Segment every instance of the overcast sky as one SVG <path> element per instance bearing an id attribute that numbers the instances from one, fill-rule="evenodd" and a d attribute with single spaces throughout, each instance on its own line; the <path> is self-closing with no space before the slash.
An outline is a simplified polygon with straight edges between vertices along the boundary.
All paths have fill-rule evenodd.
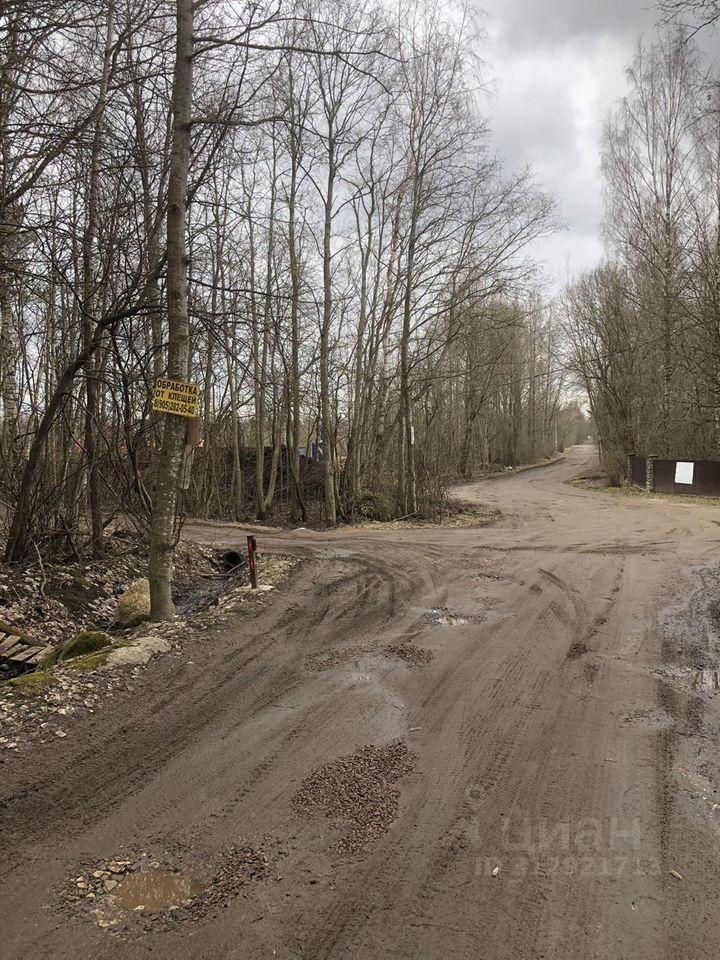
<path id="1" fill-rule="evenodd" d="M 599 170 L 601 129 L 610 108 L 625 92 L 624 68 L 630 63 L 639 37 L 653 35 L 656 16 L 650 0 L 477 0 L 487 35 L 480 52 L 494 81 L 494 94 L 488 104 L 498 150 L 512 168 L 528 162 L 534 168 L 539 184 L 558 199 L 560 217 L 567 229 L 537 245 L 534 255 L 545 262 L 548 279 L 558 289 L 568 277 L 595 265 L 601 257 L 602 190 Z"/>

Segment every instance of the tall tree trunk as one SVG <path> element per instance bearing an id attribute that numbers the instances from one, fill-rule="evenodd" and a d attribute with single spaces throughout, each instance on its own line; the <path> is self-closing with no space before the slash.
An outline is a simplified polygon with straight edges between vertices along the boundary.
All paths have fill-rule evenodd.
<path id="1" fill-rule="evenodd" d="M 305 522 L 305 509 L 300 489 L 301 406 L 300 401 L 300 365 L 299 361 L 300 339 L 299 319 L 300 297 L 300 266 L 299 262 L 296 230 L 298 179 L 298 173 L 300 161 L 300 146 L 296 123 L 292 122 L 290 130 L 290 186 L 288 204 L 288 240 L 290 267 L 291 295 L 291 363 L 290 386 L 292 409 L 292 434 L 291 471 L 293 486 L 293 493 L 291 507 L 291 516 L 295 522 L 299 517 Z"/>
<path id="2" fill-rule="evenodd" d="M 265 497 L 264 507 L 266 515 L 271 512 L 274 501 L 276 489 L 278 469 L 282 452 L 283 419 L 285 414 L 283 402 L 276 396 L 279 391 L 276 391 L 275 409 L 276 413 L 275 428 L 273 431 L 273 448 L 267 494 Z"/>
<path id="3" fill-rule="evenodd" d="M 417 227 L 417 196 L 420 186 L 415 180 L 413 192 L 413 201 L 408 246 L 400 357 L 400 400 L 402 411 L 400 420 L 399 447 L 404 447 L 404 453 L 400 450 L 399 462 L 401 466 L 402 489 L 398 491 L 400 495 L 399 509 L 403 515 L 417 512 L 417 501 L 415 455 L 415 441 L 409 375 L 409 350 L 411 330 L 413 289 Z"/>
<path id="4" fill-rule="evenodd" d="M 235 521 L 241 518 L 243 510 L 243 491 L 239 423 L 236 364 L 234 358 L 237 350 L 235 329 L 233 325 L 231 349 L 226 349 L 228 356 L 228 376 L 232 438 L 233 464 L 232 484 L 233 514 Z M 223 324 L 226 345 L 228 343 L 227 325 Z"/>
<path id="5" fill-rule="evenodd" d="M 188 175 L 190 158 L 193 81 L 193 0 L 176 0 L 176 55 L 172 95 L 173 130 L 168 188 L 167 238 L 168 360 L 169 377 L 184 380 L 189 377 L 189 329 L 186 230 Z M 166 415 L 154 493 L 149 572 L 151 603 L 151 618 L 157 621 L 171 618 L 175 612 L 172 596 L 172 568 L 178 495 L 184 455 L 185 418 L 173 415 Z"/>
<path id="6" fill-rule="evenodd" d="M 17 430 L 18 400 L 16 369 L 18 350 L 13 313 L 12 288 L 19 229 L 22 221 L 21 210 L 17 203 L 8 202 L 7 198 L 11 191 L 11 175 L 13 167 L 11 122 L 16 63 L 16 45 L 22 26 L 22 16 L 11 19 L 4 25 L 7 32 L 6 59 L 0 58 L 0 398 L 2 402 L 2 422 L 0 426 L 0 454 L 11 472 L 20 454 L 15 447 Z"/>
<path id="7" fill-rule="evenodd" d="M 256 374 L 256 496 L 258 519 L 264 519 L 272 502 L 274 494 L 269 499 L 265 496 L 264 479 L 264 454 L 267 390 L 267 373 L 270 332 L 273 317 L 272 302 L 273 269 L 274 261 L 274 227 L 276 196 L 276 145 L 273 139 L 273 157 L 266 257 L 265 289 L 260 362 Z M 274 463 L 275 472 L 278 464 Z"/>
<path id="8" fill-rule="evenodd" d="M 87 197 L 86 222 L 82 245 L 83 275 L 82 305 L 83 309 L 82 323 L 83 341 L 86 348 L 90 345 L 97 320 L 96 286 L 94 260 L 98 223 L 100 161 L 102 148 L 102 133 L 112 61 L 112 41 L 114 26 L 114 0 L 110 0 L 108 6 L 104 56 L 91 150 Z M 103 527 L 99 469 L 97 454 L 96 429 L 98 418 L 98 376 L 99 372 L 98 355 L 94 352 L 85 369 L 85 392 L 84 439 L 87 470 L 87 487 L 91 524 L 91 541 L 93 558 L 100 559 L 103 555 Z"/>
<path id="9" fill-rule="evenodd" d="M 3 261 L 8 255 L 11 241 L 4 242 L 0 238 L 0 396 L 2 400 L 2 428 L 0 432 L 0 451 L 6 463 L 10 464 L 18 459 L 19 451 L 15 451 L 18 403 L 16 374 L 17 352 L 17 340 L 15 330 L 12 303 L 11 274 L 4 269 Z M 0 232 L 7 233 L 0 225 Z"/>
<path id="10" fill-rule="evenodd" d="M 333 436 L 330 397 L 329 352 L 330 331 L 332 319 L 332 299 L 331 240 L 335 169 L 333 136 L 330 131 L 328 141 L 328 164 L 327 187 L 324 205 L 323 262 L 323 311 L 320 342 L 320 381 L 321 403 L 322 445 L 324 468 L 324 497 L 326 522 L 331 526 L 336 525 L 336 510 L 332 440 Z"/>
<path id="11" fill-rule="evenodd" d="M 358 240 L 362 251 L 360 263 L 359 319 L 355 342 L 355 356 L 351 428 L 348 440 L 346 467 L 347 498 L 351 505 L 360 492 L 360 484 L 359 479 L 362 449 L 362 438 L 365 429 L 364 418 L 365 406 L 363 402 L 366 388 L 365 377 L 367 372 L 365 368 L 365 333 L 368 321 L 368 274 L 370 255 L 372 251 L 372 215 L 367 213 L 367 237 L 364 245 L 358 222 Z"/>
<path id="12" fill-rule="evenodd" d="M 252 198 L 248 197 L 247 205 L 249 238 L 250 303 L 252 322 L 252 338 L 254 409 L 255 473 L 254 478 L 255 517 L 260 520 L 264 519 L 264 453 L 265 431 L 265 371 L 267 335 L 260 328 L 260 315 L 255 294 L 256 286 L 256 253 L 255 234 L 252 207 Z"/>

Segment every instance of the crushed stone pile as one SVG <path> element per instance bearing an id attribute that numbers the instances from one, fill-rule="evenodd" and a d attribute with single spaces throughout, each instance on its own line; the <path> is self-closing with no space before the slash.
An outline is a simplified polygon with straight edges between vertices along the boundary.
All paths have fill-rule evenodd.
<path id="1" fill-rule="evenodd" d="M 399 780 L 414 770 L 416 759 L 401 739 L 384 745 L 368 745 L 350 755 L 341 757 L 320 767 L 303 780 L 293 798 L 294 808 L 304 816 L 338 819 L 349 828 L 339 842 L 339 848 L 346 853 L 359 853 L 387 832 L 398 814 L 400 792 L 397 785 Z"/>

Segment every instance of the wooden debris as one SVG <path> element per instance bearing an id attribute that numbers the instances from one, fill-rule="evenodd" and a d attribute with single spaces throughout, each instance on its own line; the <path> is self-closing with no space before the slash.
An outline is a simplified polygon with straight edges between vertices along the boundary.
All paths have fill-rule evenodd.
<path id="1" fill-rule="evenodd" d="M 16 636 L 0 633 L 0 637 L 4 638 L 0 642 L 0 655 L 5 653 L 16 645 L 21 640 Z"/>
<path id="2" fill-rule="evenodd" d="M 0 660 L 16 666 L 20 665 L 28 669 L 36 667 L 50 650 L 50 646 L 40 646 L 27 641 L 16 635 L 0 632 Z"/>

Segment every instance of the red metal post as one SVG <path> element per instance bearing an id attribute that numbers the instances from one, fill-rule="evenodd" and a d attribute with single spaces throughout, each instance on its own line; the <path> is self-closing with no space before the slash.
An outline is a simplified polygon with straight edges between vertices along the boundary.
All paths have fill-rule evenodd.
<path id="1" fill-rule="evenodd" d="M 257 548 L 255 536 L 248 535 L 247 538 L 250 581 L 252 589 L 257 589 L 257 565 L 256 552 Z"/>

